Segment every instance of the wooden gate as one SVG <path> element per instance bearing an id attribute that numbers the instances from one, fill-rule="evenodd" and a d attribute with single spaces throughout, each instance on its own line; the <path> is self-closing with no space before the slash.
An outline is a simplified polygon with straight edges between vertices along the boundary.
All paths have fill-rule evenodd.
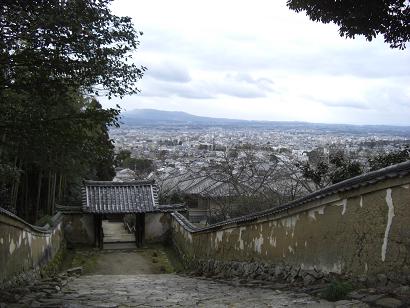
<path id="1" fill-rule="evenodd" d="M 137 247 L 142 247 L 144 243 L 145 225 L 145 213 L 137 213 L 136 216 L 135 235 L 136 243 Z"/>

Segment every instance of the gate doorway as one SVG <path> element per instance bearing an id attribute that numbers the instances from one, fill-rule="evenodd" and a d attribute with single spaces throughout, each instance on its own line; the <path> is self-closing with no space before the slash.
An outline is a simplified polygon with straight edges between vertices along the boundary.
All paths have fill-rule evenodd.
<path id="1" fill-rule="evenodd" d="M 100 220 L 100 223 L 96 223 L 96 246 L 105 249 L 114 249 L 137 248 L 143 247 L 145 235 L 145 213 L 138 213 L 136 214 L 131 214 L 121 215 L 117 214 L 113 215 L 102 215 L 99 217 L 95 217 L 95 220 Z"/>
<path id="2" fill-rule="evenodd" d="M 94 214 L 95 228 L 95 242 L 97 247 L 104 248 L 114 245 L 123 244 L 132 244 L 137 247 L 142 247 L 144 243 L 145 229 L 145 213 L 149 213 L 158 211 L 158 203 L 157 188 L 153 181 L 116 182 L 98 181 L 85 181 L 83 193 L 83 211 Z"/>

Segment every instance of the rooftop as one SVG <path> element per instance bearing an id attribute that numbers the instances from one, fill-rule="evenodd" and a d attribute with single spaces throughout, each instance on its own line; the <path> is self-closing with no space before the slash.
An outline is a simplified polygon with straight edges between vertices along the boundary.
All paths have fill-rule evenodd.
<path id="1" fill-rule="evenodd" d="M 158 200 L 157 187 L 154 181 L 113 182 L 109 181 L 84 181 L 82 207 L 83 211 L 93 213 L 143 213 L 160 211 Z"/>

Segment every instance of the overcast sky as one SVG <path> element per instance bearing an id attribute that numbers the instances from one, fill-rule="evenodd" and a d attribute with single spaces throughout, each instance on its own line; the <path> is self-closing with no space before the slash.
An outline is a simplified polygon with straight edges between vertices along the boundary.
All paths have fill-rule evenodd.
<path id="1" fill-rule="evenodd" d="M 404 51 L 392 49 L 379 38 L 369 43 L 360 37 L 354 40 L 341 38 L 335 25 L 311 22 L 304 14 L 291 11 L 286 7 L 286 1 L 266 0 L 245 1 L 239 0 L 200 1 L 178 0 L 171 1 L 147 0 L 115 0 L 112 5 L 113 12 L 118 15 L 126 15 L 132 17 L 137 30 L 144 32 L 140 46 L 134 57 L 137 64 L 147 66 L 148 70 L 139 84 L 141 94 L 113 100 L 100 99 L 106 107 L 118 104 L 124 109 L 149 108 L 184 111 L 197 115 L 258 120 L 290 120 L 329 123 L 410 125 L 410 48 Z"/>

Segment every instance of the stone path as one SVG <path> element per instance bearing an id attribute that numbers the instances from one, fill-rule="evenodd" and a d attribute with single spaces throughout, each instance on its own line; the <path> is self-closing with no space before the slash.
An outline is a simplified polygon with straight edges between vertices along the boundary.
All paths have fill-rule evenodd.
<path id="1" fill-rule="evenodd" d="M 172 274 L 159 274 L 158 263 L 151 263 L 155 259 L 159 260 L 164 252 L 157 250 L 147 250 L 141 251 L 101 251 L 94 256 L 94 252 L 80 251 L 77 255 L 87 258 L 96 258 L 96 263 L 91 271 L 86 275 L 79 276 L 83 270 L 81 267 L 73 268 L 52 278 L 37 281 L 27 286 L 0 292 L 0 308 L 35 307 L 65 307 L 69 308 L 88 307 L 227 307 L 338 307 L 354 307 L 363 308 L 368 306 L 356 300 L 343 301 L 332 303 L 314 298 L 304 293 L 284 290 L 285 285 L 260 283 L 260 281 L 243 281 L 238 279 L 222 281 L 203 277 L 194 277 Z"/>
<path id="2" fill-rule="evenodd" d="M 44 292 L 39 296 L 29 295 L 20 299 L 19 303 L 6 307 L 65 307 L 69 308 L 86 307 L 213 307 L 312 307 L 368 307 L 353 301 L 345 301 L 339 305 L 315 299 L 306 294 L 275 290 L 268 288 L 235 286 L 207 279 L 186 277 L 173 274 L 151 274 L 145 275 L 86 275 L 72 279 L 58 292 Z"/>

